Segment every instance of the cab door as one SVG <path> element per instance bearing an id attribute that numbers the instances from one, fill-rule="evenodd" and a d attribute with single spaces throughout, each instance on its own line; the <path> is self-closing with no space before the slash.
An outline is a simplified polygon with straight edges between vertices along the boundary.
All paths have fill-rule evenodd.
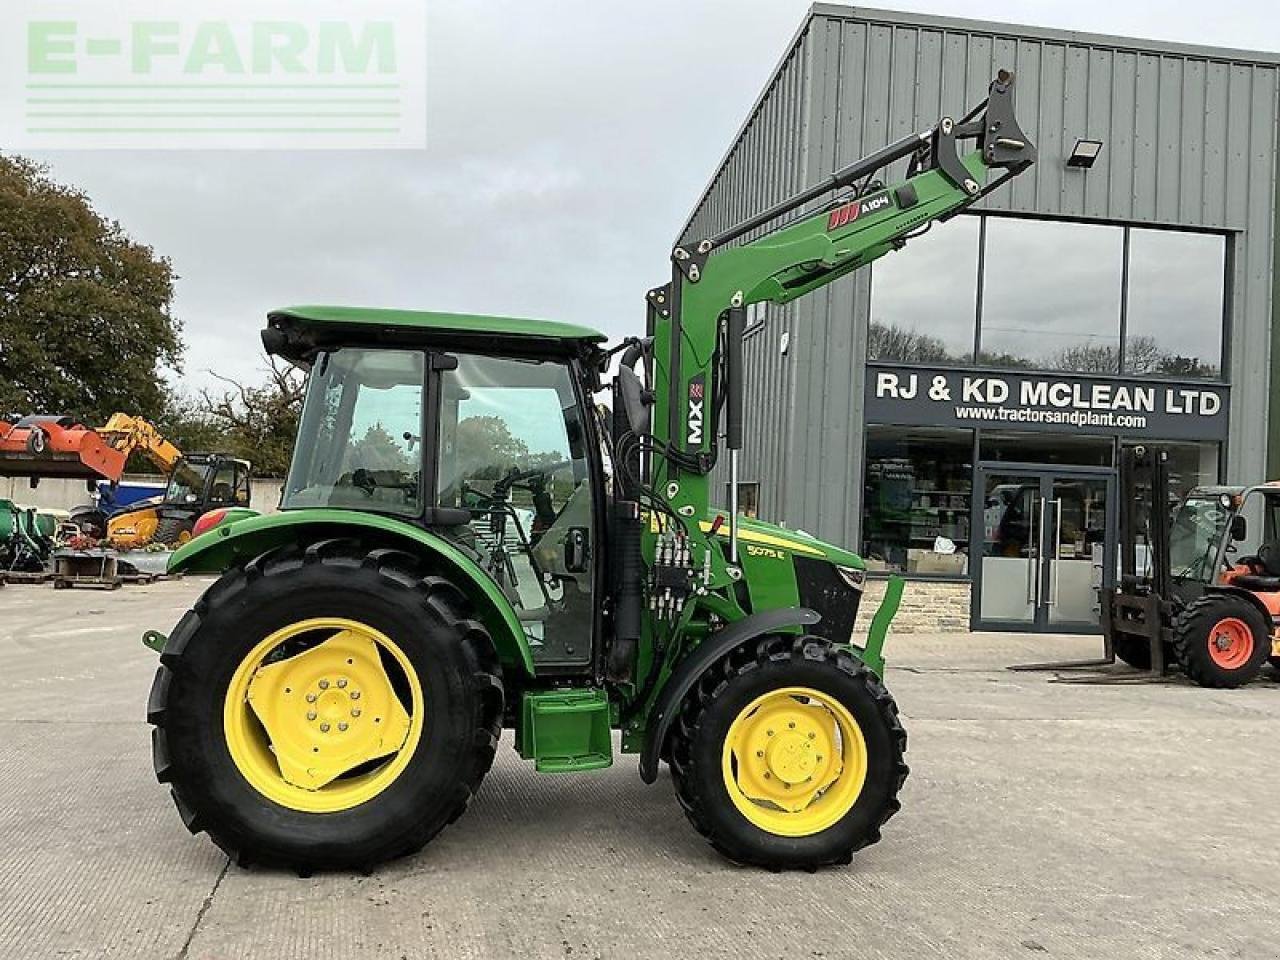
<path id="1" fill-rule="evenodd" d="M 434 468 L 435 506 L 442 512 L 464 510 L 471 516 L 464 528 L 452 527 L 444 532 L 471 550 L 518 611 L 538 667 L 580 667 L 591 663 L 593 636 L 597 618 L 598 542 L 597 517 L 599 472 L 594 465 L 593 432 L 569 362 L 450 351 L 448 363 L 433 363 L 437 409 Z"/>

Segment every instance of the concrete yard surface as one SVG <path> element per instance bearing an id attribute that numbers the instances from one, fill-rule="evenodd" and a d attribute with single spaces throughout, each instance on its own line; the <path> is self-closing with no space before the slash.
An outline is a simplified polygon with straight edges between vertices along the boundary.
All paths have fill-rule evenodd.
<path id="1" fill-rule="evenodd" d="M 850 868 L 780 875 L 740 868 L 722 861 L 684 821 L 665 770 L 655 786 L 644 786 L 629 755 L 597 774 L 538 776 L 511 751 L 509 731 L 481 791 L 468 813 L 417 856 L 384 866 L 373 874 L 312 877 L 231 866 L 205 836 L 191 837 L 152 772 L 145 702 L 157 658 L 138 641 L 144 627 L 168 630 L 206 584 L 191 578 L 106 593 L 9 585 L 0 595 L 0 958 L 440 958 L 910 958 L 1274 958 L 1280 955 L 1280 847 L 1274 813 L 1280 796 L 1280 684 L 1270 675 L 1239 691 L 1205 691 L 1182 682 L 1114 687 L 1064 685 L 1003 669 L 1011 662 L 1095 653 L 1098 638 L 979 634 L 890 637 L 888 681 L 911 737 L 902 811 Z"/>

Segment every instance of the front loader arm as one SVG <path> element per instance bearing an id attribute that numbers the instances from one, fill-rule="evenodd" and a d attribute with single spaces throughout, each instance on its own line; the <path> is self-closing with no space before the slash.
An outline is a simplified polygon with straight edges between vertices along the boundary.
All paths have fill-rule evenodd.
<path id="1" fill-rule="evenodd" d="M 786 303 L 822 287 L 900 247 L 935 222 L 953 216 L 1035 162 L 1035 151 L 1013 117 L 1013 74 L 1001 70 L 984 102 L 957 123 L 946 117 L 928 131 L 904 139 L 846 167 L 819 184 L 719 234 L 673 250 L 673 281 L 649 292 L 648 301 L 653 347 L 653 488 L 667 493 L 672 507 L 690 516 L 703 516 L 710 504 L 707 475 L 715 464 L 719 442 L 716 412 L 724 401 L 726 380 L 736 374 L 725 369 L 725 357 L 734 351 L 719 349 L 741 335 L 743 309 L 752 302 Z M 726 245 L 845 187 L 852 189 L 788 224 L 736 246 Z M 886 165 L 908 158 L 907 176 L 886 186 L 872 179 Z M 962 158 L 957 143 L 974 140 L 977 148 Z"/>

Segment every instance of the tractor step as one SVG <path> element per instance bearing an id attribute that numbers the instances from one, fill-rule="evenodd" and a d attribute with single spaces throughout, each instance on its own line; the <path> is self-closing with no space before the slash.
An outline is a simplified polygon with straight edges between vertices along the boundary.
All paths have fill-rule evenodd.
<path id="1" fill-rule="evenodd" d="M 610 729 L 610 706 L 606 692 L 595 688 L 524 692 L 522 703 L 522 722 L 518 740 L 519 753 L 523 758 L 535 760 L 536 771 L 553 773 L 585 771 L 609 767 L 612 763 L 612 741 Z"/>

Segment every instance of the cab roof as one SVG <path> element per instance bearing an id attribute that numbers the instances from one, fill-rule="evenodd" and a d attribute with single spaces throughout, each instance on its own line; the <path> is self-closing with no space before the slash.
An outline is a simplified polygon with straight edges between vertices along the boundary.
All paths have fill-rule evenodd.
<path id="1" fill-rule="evenodd" d="M 270 312 L 269 320 L 294 320 L 308 325 L 342 327 L 363 326 L 398 329 L 407 332 L 416 330 L 467 335 L 491 335 L 592 342 L 607 340 L 603 333 L 587 327 L 556 321 L 482 315 L 338 306 L 307 305 L 284 308 Z"/>

